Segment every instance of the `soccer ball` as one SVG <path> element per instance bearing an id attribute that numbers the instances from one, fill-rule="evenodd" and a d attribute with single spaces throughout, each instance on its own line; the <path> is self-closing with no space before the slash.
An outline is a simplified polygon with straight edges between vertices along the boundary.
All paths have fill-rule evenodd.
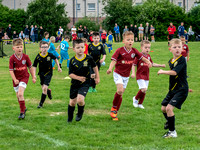
<path id="1" fill-rule="evenodd" d="M 102 66 L 106 66 L 104 65 L 107 63 L 103 62 L 101 64 Z"/>

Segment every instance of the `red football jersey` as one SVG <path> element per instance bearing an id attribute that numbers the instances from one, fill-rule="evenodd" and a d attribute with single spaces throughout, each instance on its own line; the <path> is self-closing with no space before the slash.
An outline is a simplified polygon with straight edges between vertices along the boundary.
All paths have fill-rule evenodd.
<path id="1" fill-rule="evenodd" d="M 84 54 L 88 54 L 88 46 L 85 42 L 85 47 Z"/>
<path id="2" fill-rule="evenodd" d="M 130 73 L 134 60 L 135 57 L 140 60 L 143 56 L 142 55 L 137 49 L 133 48 L 129 51 L 124 47 L 120 47 L 122 48 L 118 48 L 113 55 L 111 59 L 112 60 L 116 61 L 115 68 L 115 70 L 114 71 L 124 77 L 129 77 Z"/>
<path id="3" fill-rule="evenodd" d="M 106 39 L 107 35 L 106 33 L 102 33 L 101 36 L 102 39 Z"/>
<path id="4" fill-rule="evenodd" d="M 183 47 L 182 54 L 181 52 L 182 56 L 187 57 L 187 55 L 189 51 L 188 45 L 184 44 Z"/>
<path id="5" fill-rule="evenodd" d="M 76 40 L 77 39 L 77 35 L 78 34 L 74 33 L 72 35 L 72 40 Z"/>
<path id="6" fill-rule="evenodd" d="M 136 80 L 141 79 L 145 80 L 149 80 L 149 69 L 148 64 L 147 64 L 143 61 L 140 59 L 140 60 L 136 58 L 134 60 L 134 65 L 137 66 L 136 79 Z M 148 59 L 151 63 L 153 63 L 151 58 L 149 54 L 146 55 L 142 54 L 143 56 L 144 57 Z"/>
<path id="7" fill-rule="evenodd" d="M 30 60 L 28 55 L 22 54 L 21 58 L 19 58 L 15 55 L 17 54 L 13 54 L 10 58 L 9 65 L 9 69 L 10 71 L 14 71 L 15 76 L 17 80 L 21 81 L 22 79 L 26 84 L 26 80 L 28 83 L 29 75 L 27 67 L 29 67 L 29 69 L 32 65 L 31 61 Z"/>

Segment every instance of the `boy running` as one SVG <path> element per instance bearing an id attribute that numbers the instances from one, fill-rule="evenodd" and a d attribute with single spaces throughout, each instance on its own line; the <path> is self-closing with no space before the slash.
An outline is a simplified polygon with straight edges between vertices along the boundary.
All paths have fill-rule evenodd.
<path id="1" fill-rule="evenodd" d="M 139 61 L 136 57 L 134 60 L 134 65 L 132 67 L 132 73 L 131 77 L 134 78 L 135 78 L 135 66 L 137 66 L 137 69 L 136 78 L 139 88 L 139 90 L 136 96 L 133 97 L 133 105 L 134 107 L 138 107 L 142 109 L 144 109 L 143 103 L 146 93 L 149 83 L 149 69 L 148 64 L 147 64 L 143 61 L 140 59 Z M 165 67 L 165 64 L 159 64 L 153 63 L 153 62 L 150 55 L 149 54 L 151 45 L 150 41 L 146 40 L 143 40 L 141 43 L 141 48 L 143 57 L 147 59 L 152 63 L 152 67 Z"/>
<path id="2" fill-rule="evenodd" d="M 109 31 L 109 35 L 107 37 L 107 46 L 110 54 L 111 51 L 112 53 L 112 45 L 114 42 L 114 36 L 113 36 L 111 31 Z"/>
<path id="3" fill-rule="evenodd" d="M 24 96 L 24 92 L 27 86 L 27 85 L 29 78 L 29 74 L 27 68 L 28 67 L 31 74 L 33 83 L 37 82 L 36 81 L 36 77 L 34 76 L 34 72 L 32 66 L 32 64 L 30 60 L 28 55 L 24 54 L 23 53 L 23 40 L 21 39 L 14 39 L 12 49 L 16 52 L 10 57 L 9 64 L 9 71 L 13 81 L 13 86 L 16 93 L 17 98 L 20 106 L 20 114 L 18 118 L 20 120 L 25 118 L 25 113 L 27 109 L 26 109 Z"/>
<path id="4" fill-rule="evenodd" d="M 94 61 L 91 56 L 84 54 L 84 47 L 85 49 L 84 42 L 80 39 L 78 39 L 73 42 L 73 50 L 74 50 L 76 54 L 75 56 L 71 58 L 69 66 L 69 76 L 72 80 L 71 79 L 70 96 L 70 101 L 68 107 L 68 122 L 72 122 L 76 103 L 78 106 L 78 112 L 76 116 L 76 121 L 80 121 L 82 118 L 82 117 L 84 110 L 85 102 L 84 100 L 89 88 L 90 84 L 90 76 L 91 68 L 93 68 L 93 70 L 95 73 L 95 80 L 96 84 L 98 84 L 100 80 L 99 77 L 98 69 Z"/>
<path id="5" fill-rule="evenodd" d="M 115 69 L 113 73 L 114 81 L 116 85 L 117 89 L 117 91 L 115 94 L 113 101 L 113 106 L 112 106 L 110 115 L 113 119 L 114 120 L 118 120 L 117 113 L 121 105 L 122 100 L 122 96 L 125 90 L 128 83 L 130 73 L 133 63 L 135 57 L 142 60 L 143 61 L 148 64 L 149 67 L 153 66 L 152 65 L 150 61 L 144 57 L 142 55 L 137 49 L 133 48 L 132 47 L 132 46 L 134 42 L 134 34 L 131 32 L 133 31 L 128 31 L 123 34 L 123 39 L 124 47 L 118 48 L 113 55 L 111 59 L 111 61 L 108 71 L 107 69 L 107 74 L 109 74 L 111 73 L 114 66 L 115 66 Z"/>
<path id="6" fill-rule="evenodd" d="M 38 75 L 40 76 L 40 83 L 42 87 L 42 93 L 40 102 L 37 108 L 41 108 L 42 107 L 47 95 L 48 95 L 49 99 L 52 99 L 51 90 L 52 89 L 48 89 L 48 87 L 50 83 L 53 73 L 52 68 L 52 59 L 54 59 L 58 67 L 58 71 L 61 72 L 63 71 L 60 68 L 58 61 L 55 56 L 51 53 L 49 53 L 47 52 L 49 47 L 47 42 L 43 41 L 41 41 L 39 45 L 40 47 L 40 51 L 38 55 L 36 57 L 34 61 L 33 67 L 34 69 L 34 77 L 36 73 L 37 64 L 39 63 L 39 71 Z"/>
<path id="7" fill-rule="evenodd" d="M 168 93 L 162 102 L 162 106 L 161 109 L 165 118 L 167 121 L 165 124 L 164 129 L 169 129 L 169 131 L 162 137 L 165 138 L 175 138 L 177 137 L 177 133 L 175 129 L 175 115 L 173 111 L 175 107 L 179 109 L 181 109 L 181 107 L 188 95 L 188 91 L 187 72 L 187 65 L 185 59 L 181 54 L 182 50 L 182 43 L 180 39 L 172 39 L 169 44 L 170 48 L 169 49 L 172 53 L 173 54 L 173 58 L 169 60 L 169 64 L 170 70 L 166 71 L 165 71 L 161 69 L 158 71 L 158 75 L 161 74 L 165 74 L 170 76 L 169 83 L 169 91 Z"/>

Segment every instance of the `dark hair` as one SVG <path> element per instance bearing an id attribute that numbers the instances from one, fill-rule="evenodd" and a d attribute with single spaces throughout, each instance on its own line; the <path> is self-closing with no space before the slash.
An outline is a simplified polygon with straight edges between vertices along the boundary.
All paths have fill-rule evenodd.
<path id="1" fill-rule="evenodd" d="M 98 32 L 94 32 L 92 36 L 100 36 Z"/>
<path id="2" fill-rule="evenodd" d="M 69 39 L 71 38 L 67 35 L 65 35 L 65 39 Z"/>
<path id="3" fill-rule="evenodd" d="M 44 41 L 40 41 L 39 45 L 41 48 L 42 45 L 47 44 L 48 46 L 48 42 Z"/>
<path id="4" fill-rule="evenodd" d="M 74 48 L 76 44 L 84 43 L 85 42 L 81 39 L 77 39 L 73 41 L 73 48 Z"/>
<path id="5" fill-rule="evenodd" d="M 44 36 L 45 36 L 50 33 L 46 32 L 45 31 Z"/>

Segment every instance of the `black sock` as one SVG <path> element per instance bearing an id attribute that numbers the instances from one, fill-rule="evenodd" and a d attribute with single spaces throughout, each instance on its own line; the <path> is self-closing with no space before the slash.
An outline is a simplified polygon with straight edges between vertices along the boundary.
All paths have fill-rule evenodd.
<path id="1" fill-rule="evenodd" d="M 68 105 L 68 122 L 71 122 L 72 121 L 75 108 L 75 106 L 72 106 Z"/>
<path id="2" fill-rule="evenodd" d="M 42 93 L 41 97 L 41 101 L 40 101 L 39 105 L 42 106 L 45 100 L 47 95 L 46 95 Z"/>
<path id="3" fill-rule="evenodd" d="M 78 109 L 78 115 L 82 115 L 83 114 L 85 105 L 83 106 L 79 106 L 77 103 Z"/>
<path id="4" fill-rule="evenodd" d="M 175 129 L 175 114 L 174 116 L 168 117 L 169 129 L 170 131 L 174 131 Z"/>
<path id="5" fill-rule="evenodd" d="M 164 116 L 167 121 L 168 121 L 167 113 L 163 113 Z"/>

